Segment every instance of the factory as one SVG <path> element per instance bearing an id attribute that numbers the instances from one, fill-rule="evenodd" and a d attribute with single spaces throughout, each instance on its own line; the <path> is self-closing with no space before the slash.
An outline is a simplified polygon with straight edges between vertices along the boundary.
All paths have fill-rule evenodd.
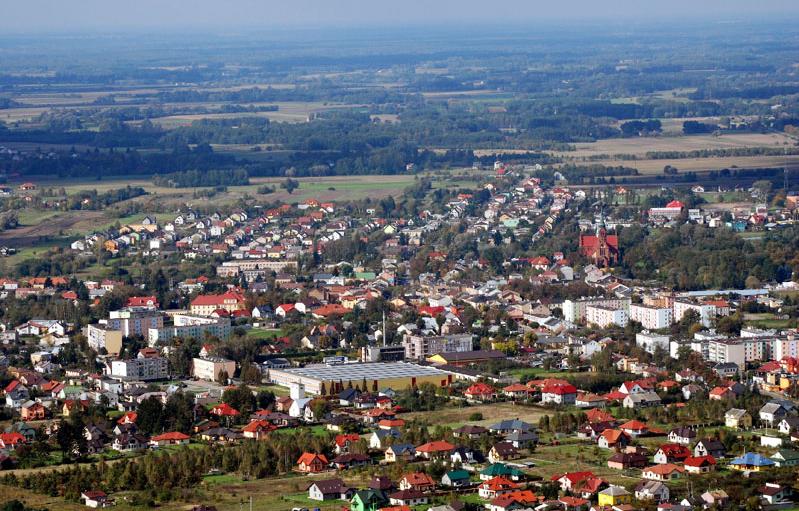
<path id="1" fill-rule="evenodd" d="M 400 390 L 430 382 L 437 387 L 445 387 L 452 383 L 454 377 L 452 373 L 437 368 L 402 362 L 377 362 L 375 363 L 353 363 L 319 364 L 310 365 L 300 368 L 270 369 L 267 378 L 273 384 L 288 387 L 293 383 L 302 384 L 307 392 L 318 395 L 335 393 L 339 386 L 343 390 L 351 385 L 362 387 L 365 380 L 368 392 L 388 388 Z"/>

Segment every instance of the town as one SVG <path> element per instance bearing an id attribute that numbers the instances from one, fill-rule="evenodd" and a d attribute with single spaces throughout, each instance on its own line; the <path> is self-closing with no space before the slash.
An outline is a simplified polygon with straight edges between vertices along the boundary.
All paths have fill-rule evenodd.
<path id="1" fill-rule="evenodd" d="M 213 270 L 180 280 L 161 274 L 96 281 L 54 276 L 2 280 L 3 294 L 11 302 L 42 301 L 50 315 L 7 309 L 5 318 L 26 317 L 3 332 L 7 429 L 1 435 L 4 467 L 12 472 L 1 481 L 103 507 L 130 497 L 116 495 L 146 480 L 178 488 L 183 478 L 307 474 L 300 493 L 282 496 L 286 507 L 319 507 L 336 500 L 356 510 L 485 507 L 493 511 L 524 509 L 692 509 L 696 506 L 719 508 L 743 498 L 766 510 L 792 506 L 792 467 L 799 463 L 799 412 L 792 398 L 799 393 L 799 341 L 794 318 L 768 329 L 744 319 L 752 312 L 783 310 L 797 289 L 795 283 L 746 279 L 746 288 L 681 292 L 613 274 L 625 247 L 618 233 L 641 222 L 616 219 L 605 192 L 542 182 L 533 168 L 496 162 L 481 188 L 450 195 L 436 207 L 407 217 L 385 201 L 370 209 L 311 200 L 265 209 L 204 216 L 191 210 L 89 234 L 68 247 L 78 258 L 94 248 L 114 256 L 134 253 L 148 261 L 174 256 Z M 793 229 L 796 195 L 786 195 L 784 209 L 759 206 L 728 216 L 673 200 L 644 211 L 644 226 L 671 231 L 692 225 L 735 232 L 738 221 L 757 233 Z M 96 464 L 128 459 L 130 467 L 169 462 L 182 467 L 195 448 L 209 464 L 161 474 L 163 484 L 143 474 L 122 485 L 112 465 L 98 473 Z M 574 231 L 573 250 L 501 260 L 497 247 L 523 237 L 541 243 Z M 92 464 L 90 476 L 83 468 L 16 476 L 15 469 L 74 463 Z M 485 241 L 487 248 L 455 258 L 453 236 Z M 704 190 L 681 191 L 684 200 L 695 200 Z M 79 324 L 86 310 L 98 321 Z"/>
<path id="2" fill-rule="evenodd" d="M 736 22 L 680 0 L 668 9 L 687 18 L 672 25 L 630 2 L 631 24 L 607 23 L 592 2 L 568 0 L 561 5 L 514 6 L 519 25 L 463 0 L 463 14 L 408 0 L 422 27 L 369 18 L 372 9 L 337 6 L 363 28 L 300 29 L 283 17 L 301 7 L 233 1 L 225 13 L 211 0 L 181 10 L 193 32 L 173 25 L 174 4 L 164 3 L 163 26 L 139 16 L 144 0 L 116 10 L 148 30 L 126 32 L 117 18 L 95 33 L 53 2 L 51 14 L 26 19 L 22 3 L 3 14 L 0 77 L 0 511 L 75 511 L 87 508 L 178 511 L 786 511 L 799 510 L 799 88 L 796 81 L 799 32 L 795 7 L 757 12 L 740 0 L 727 0 Z M 88 20 L 111 12 L 113 1 L 74 8 Z M 70 25 L 34 35 L 43 18 Z M 538 18 L 551 10 L 572 20 L 564 26 Z M 303 17 L 333 9 L 314 0 Z M 589 16 L 582 26 L 566 5 Z"/>

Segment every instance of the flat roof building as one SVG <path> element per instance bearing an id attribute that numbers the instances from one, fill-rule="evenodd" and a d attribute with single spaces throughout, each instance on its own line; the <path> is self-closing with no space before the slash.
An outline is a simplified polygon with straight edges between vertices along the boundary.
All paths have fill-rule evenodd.
<path id="1" fill-rule="evenodd" d="M 378 362 L 374 363 L 353 363 L 332 365 L 316 364 L 301 368 L 269 369 L 268 379 L 270 383 L 287 387 L 294 383 L 301 383 L 310 394 L 322 394 L 323 386 L 327 394 L 334 392 L 337 386 L 349 387 L 349 383 L 360 386 L 365 379 L 369 391 L 374 387 L 381 389 L 388 387 L 397 390 L 417 386 L 423 383 L 430 383 L 438 387 L 447 387 L 453 380 L 453 374 L 436 368 L 401 362 Z"/>

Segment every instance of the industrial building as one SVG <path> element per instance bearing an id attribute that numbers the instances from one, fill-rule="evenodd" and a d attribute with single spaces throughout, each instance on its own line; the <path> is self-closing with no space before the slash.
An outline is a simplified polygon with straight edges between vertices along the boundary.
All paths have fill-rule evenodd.
<path id="1" fill-rule="evenodd" d="M 452 373 L 435 368 L 402 362 L 378 362 L 376 363 L 352 363 L 329 365 L 321 364 L 309 365 L 302 368 L 270 369 L 268 379 L 271 383 L 287 387 L 294 383 L 302 384 L 307 392 L 314 394 L 322 394 L 323 387 L 328 394 L 338 386 L 361 385 L 365 380 L 368 390 L 388 388 L 400 390 L 426 383 L 430 383 L 438 387 L 444 387 L 452 383 L 454 377 Z"/>

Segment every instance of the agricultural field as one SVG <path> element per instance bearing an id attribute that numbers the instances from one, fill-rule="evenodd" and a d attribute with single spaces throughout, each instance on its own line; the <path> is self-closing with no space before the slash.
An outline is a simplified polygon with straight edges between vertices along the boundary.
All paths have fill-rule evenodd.
<path id="1" fill-rule="evenodd" d="M 795 140 L 788 135 L 780 133 L 759 134 L 755 133 L 735 134 L 711 135 L 669 136 L 604 139 L 589 143 L 581 143 L 575 144 L 576 151 L 560 152 L 552 152 L 557 156 L 572 160 L 586 159 L 592 157 L 620 155 L 624 154 L 642 156 L 649 152 L 672 151 L 682 152 L 702 150 L 731 149 L 758 147 L 778 147 L 795 145 Z"/>

